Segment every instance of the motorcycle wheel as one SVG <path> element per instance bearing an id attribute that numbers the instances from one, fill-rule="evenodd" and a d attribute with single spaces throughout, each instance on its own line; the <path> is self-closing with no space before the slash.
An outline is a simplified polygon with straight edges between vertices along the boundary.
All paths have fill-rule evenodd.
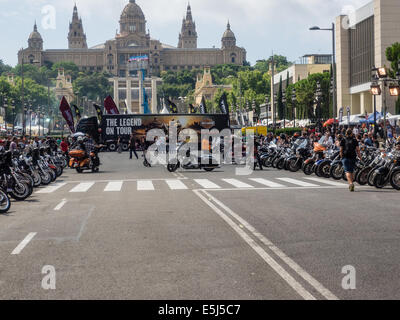
<path id="1" fill-rule="evenodd" d="M 79 167 L 76 168 L 77 173 L 83 173 L 83 169 L 82 169 Z"/>
<path id="2" fill-rule="evenodd" d="M 207 172 L 211 172 L 216 168 L 202 168 Z"/>
<path id="3" fill-rule="evenodd" d="M 33 171 L 31 174 L 32 180 L 33 178 L 34 186 L 35 187 L 39 187 L 41 185 L 42 181 L 40 174 L 36 171 Z"/>
<path id="4" fill-rule="evenodd" d="M 172 173 L 176 171 L 179 167 L 179 164 L 168 164 L 167 166 L 167 170 Z"/>
<path id="5" fill-rule="evenodd" d="M 263 159 L 262 164 L 264 167 L 269 168 L 272 166 L 271 159 L 271 157 L 266 157 L 268 158 Z"/>
<path id="6" fill-rule="evenodd" d="M 92 173 L 98 173 L 99 171 L 99 167 L 93 167 L 92 169 Z"/>
<path id="7" fill-rule="evenodd" d="M 116 144 L 112 143 L 108 145 L 108 148 L 110 152 L 114 152 L 118 149 L 117 148 Z"/>
<path id="8" fill-rule="evenodd" d="M 312 171 L 314 164 L 315 163 L 310 162 L 312 163 L 308 163 L 303 166 L 303 171 L 306 175 L 310 176 L 308 175 L 312 175 L 313 171 Z"/>
<path id="9" fill-rule="evenodd" d="M 380 174 L 376 174 L 374 178 L 374 186 L 379 189 L 385 188 L 383 187 L 387 184 L 385 182 L 385 178 L 384 176 Z"/>
<path id="10" fill-rule="evenodd" d="M 289 161 L 288 166 L 289 171 L 294 172 L 296 172 L 300 170 L 300 165 L 296 163 L 299 162 L 295 159 L 293 159 Z"/>
<path id="11" fill-rule="evenodd" d="M 330 178 L 330 172 L 331 164 L 329 162 L 325 162 L 318 166 L 318 172 L 320 177 L 329 178 Z"/>
<path id="12" fill-rule="evenodd" d="M 56 172 L 52 169 L 49 169 L 48 172 L 50 173 L 51 177 L 51 182 L 54 182 L 57 178 Z"/>
<path id="13" fill-rule="evenodd" d="M 341 163 L 337 163 L 332 166 L 331 165 L 330 171 L 330 175 L 333 179 L 337 180 L 341 180 L 343 175 L 343 171 L 344 171 L 343 167 Z"/>
<path id="14" fill-rule="evenodd" d="M 33 188 L 34 187 L 34 183 L 33 179 L 29 174 L 23 173 L 22 175 L 27 182 L 28 180 L 28 185 Z"/>
<path id="15" fill-rule="evenodd" d="M 374 180 L 376 173 L 376 171 L 375 170 L 371 170 L 368 176 L 367 182 L 369 186 L 373 187 L 374 185 Z"/>
<path id="16" fill-rule="evenodd" d="M 283 158 L 279 158 L 278 162 L 277 160 L 276 168 L 279 170 L 280 170 L 284 169 L 285 163 L 285 159 Z"/>
<path id="17" fill-rule="evenodd" d="M 0 214 L 4 214 L 4 213 L 8 212 L 11 206 L 11 202 L 9 196 L 2 190 L 0 190 Z"/>
<path id="18" fill-rule="evenodd" d="M 63 174 L 63 168 L 60 166 L 56 166 L 56 176 L 59 177 Z"/>
<path id="19" fill-rule="evenodd" d="M 399 190 L 400 190 L 400 168 L 395 168 L 397 169 L 394 169 L 391 175 L 390 180 L 391 185 L 394 189 Z"/>
<path id="20" fill-rule="evenodd" d="M 372 168 L 368 167 L 359 171 L 357 177 L 356 176 L 356 181 L 362 186 L 366 185 L 368 182 L 368 176 Z"/>
<path id="21" fill-rule="evenodd" d="M 52 179 L 50 173 L 44 170 L 45 171 L 39 171 L 39 172 L 41 179 L 41 184 L 43 185 L 47 185 L 51 183 Z"/>
<path id="22" fill-rule="evenodd" d="M 11 197 L 15 199 L 17 201 L 22 201 L 28 198 L 32 193 L 29 186 L 25 183 L 21 182 L 20 183 L 16 183 L 13 189 L 10 193 Z"/>

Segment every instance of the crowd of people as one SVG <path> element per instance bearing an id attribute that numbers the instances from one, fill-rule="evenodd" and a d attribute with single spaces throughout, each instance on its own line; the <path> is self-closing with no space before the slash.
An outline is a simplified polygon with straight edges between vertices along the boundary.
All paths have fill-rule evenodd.
<path id="1" fill-rule="evenodd" d="M 288 145 L 301 136 L 307 137 L 311 144 L 315 142 L 321 142 L 329 147 L 334 144 L 338 145 L 341 140 L 345 137 L 348 130 L 351 129 L 354 136 L 360 145 L 365 145 L 370 147 L 383 148 L 387 145 L 394 145 L 400 141 L 400 127 L 395 128 L 388 125 L 387 128 L 387 136 L 385 140 L 385 129 L 382 123 L 375 129 L 366 125 L 346 127 L 344 126 L 329 126 L 325 128 L 304 128 L 302 133 L 296 133 L 293 135 L 288 135 L 284 134 L 276 135 L 271 132 L 268 133 L 266 137 L 261 136 L 259 139 L 259 143 L 263 144 L 273 142 L 279 146 L 284 145 Z"/>
<path id="2" fill-rule="evenodd" d="M 360 147 L 370 147 L 380 149 L 384 149 L 388 147 L 393 148 L 397 151 L 400 151 L 400 127 L 394 128 L 388 125 L 385 131 L 384 125 L 380 124 L 376 129 L 365 125 L 361 126 L 343 127 L 328 127 L 320 129 L 316 128 L 310 129 L 305 128 L 301 133 L 298 132 L 291 136 L 284 134 L 276 135 L 271 132 L 265 137 L 262 136 L 256 139 L 256 149 L 264 145 L 268 145 L 272 142 L 278 146 L 287 147 L 292 146 L 294 142 L 300 139 L 305 141 L 301 144 L 307 148 L 312 148 L 316 143 L 327 148 L 335 147 L 340 150 L 340 155 L 349 185 L 349 190 L 353 193 L 355 189 L 354 182 L 354 173 L 357 160 L 362 161 Z M 262 171 L 262 165 L 258 155 L 256 160 Z"/>

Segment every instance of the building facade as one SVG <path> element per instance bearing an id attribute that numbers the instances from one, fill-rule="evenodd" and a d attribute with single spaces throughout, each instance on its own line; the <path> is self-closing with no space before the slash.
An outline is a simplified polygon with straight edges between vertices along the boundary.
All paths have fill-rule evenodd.
<path id="1" fill-rule="evenodd" d="M 204 75 L 198 74 L 196 84 L 194 95 L 195 101 L 195 105 L 199 106 L 201 104 L 203 96 L 207 101 L 212 101 L 214 98 L 218 90 L 221 89 L 227 91 L 231 91 L 233 87 L 230 85 L 217 85 L 213 84 L 212 76 L 210 67 L 205 67 L 203 74 Z"/>
<path id="2" fill-rule="evenodd" d="M 390 68 L 390 63 L 386 58 L 386 49 L 396 42 L 400 42 L 400 2 L 397 0 L 374 0 L 356 11 L 352 17 L 342 16 L 337 17 L 336 22 L 336 38 L 338 111 L 343 107 L 344 111 L 349 106 L 353 115 L 358 114 L 373 113 L 373 97 L 370 92 L 372 76 L 372 69 L 375 67 L 386 67 Z M 394 113 L 396 99 L 392 97 L 388 94 L 388 90 L 386 90 L 386 95 L 377 96 L 377 111 L 383 111 L 384 102 L 386 97 L 387 108 L 387 112 Z"/>
<path id="3" fill-rule="evenodd" d="M 143 12 L 135 0 L 130 0 L 122 11 L 119 22 L 120 26 L 119 32 L 114 39 L 107 40 L 102 44 L 88 48 L 82 20 L 78 14 L 78 8 L 74 5 L 72 20 L 69 26 L 68 41 L 69 49 L 43 49 L 44 42 L 35 24 L 34 29 L 28 40 L 28 48 L 18 51 L 18 59 L 21 64 L 23 57 L 29 64 L 39 60 L 40 65 L 67 61 L 75 63 L 82 71 L 94 71 L 98 72 L 105 71 L 116 77 L 124 77 L 129 76 L 129 59 L 134 56 L 149 56 L 147 75 L 157 75 L 162 71 L 170 70 L 175 71 L 187 69 L 189 70 L 229 63 L 243 65 L 246 60 L 246 50 L 237 46 L 235 36 L 232 31 L 229 23 L 221 41 L 221 48 L 197 48 L 197 42 L 198 36 L 190 5 L 188 5 L 186 16 L 182 22 L 182 28 L 178 38 L 178 46 L 176 47 L 164 44 L 157 40 L 151 38 L 146 28 L 146 20 Z"/>

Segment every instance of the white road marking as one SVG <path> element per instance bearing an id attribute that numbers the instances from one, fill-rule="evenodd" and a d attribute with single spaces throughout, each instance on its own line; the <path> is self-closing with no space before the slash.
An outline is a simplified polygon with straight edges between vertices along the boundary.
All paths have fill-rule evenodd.
<path id="1" fill-rule="evenodd" d="M 254 187 L 250 185 L 240 181 L 236 179 L 221 179 L 227 183 L 232 185 L 236 187 L 237 188 L 254 188 Z"/>
<path id="2" fill-rule="evenodd" d="M 278 178 L 278 180 L 290 183 L 296 185 L 304 187 L 319 187 L 317 186 L 319 185 L 313 184 L 299 180 L 290 178 Z"/>
<path id="3" fill-rule="evenodd" d="M 285 186 L 274 182 L 272 181 L 260 178 L 253 178 L 249 179 L 257 183 L 267 186 L 271 188 L 284 188 Z"/>
<path id="4" fill-rule="evenodd" d="M 93 182 L 83 182 L 79 184 L 76 187 L 69 191 L 71 193 L 83 193 L 88 191 L 95 183 Z"/>
<path id="5" fill-rule="evenodd" d="M 210 201 L 199 191 L 193 191 L 212 209 L 235 231 L 239 234 L 239 235 L 260 257 L 279 275 L 305 300 L 316 300 L 316 298 L 309 292 L 295 279 L 276 261 L 260 246 L 244 231 L 226 214 Z M 209 194 L 205 191 L 203 192 L 209 196 Z"/>
<path id="6" fill-rule="evenodd" d="M 121 181 L 117 181 L 115 182 L 109 182 L 104 190 L 104 192 L 120 192 L 122 188 L 123 184 L 123 182 Z"/>
<path id="7" fill-rule="evenodd" d="M 66 185 L 68 183 L 63 183 L 57 182 L 53 184 L 55 185 L 48 186 L 36 192 L 38 194 L 47 194 L 52 193 Z"/>
<path id="8" fill-rule="evenodd" d="M 137 190 L 140 191 L 154 191 L 155 189 L 153 184 L 152 181 L 149 180 L 143 181 L 142 180 L 137 182 Z"/>
<path id="9" fill-rule="evenodd" d="M 183 182 L 179 180 L 166 180 L 166 182 L 171 190 L 184 190 L 188 189 L 184 183 L 183 185 Z"/>
<path id="10" fill-rule="evenodd" d="M 65 200 L 64 198 L 54 209 L 54 211 L 58 211 L 62 209 L 63 207 L 67 202 L 66 198 Z"/>
<path id="11" fill-rule="evenodd" d="M 328 179 L 318 178 L 305 178 L 308 180 L 321 183 L 328 185 L 335 186 L 340 186 L 347 187 L 347 185 L 343 183 L 333 181 Z"/>
<path id="12" fill-rule="evenodd" d="M 21 253 L 21 252 L 30 241 L 34 238 L 37 233 L 29 233 L 19 244 L 13 251 L 11 254 L 13 255 L 17 255 Z"/>
<path id="13" fill-rule="evenodd" d="M 211 181 L 207 179 L 194 179 L 194 181 L 202 187 L 206 189 L 220 189 L 221 187 Z"/>
<path id="14" fill-rule="evenodd" d="M 202 191 L 209 199 L 213 201 L 228 213 L 247 229 L 266 246 L 283 261 L 292 269 L 313 287 L 322 295 L 329 300 L 340 300 L 335 295 L 309 274 L 305 270 L 289 257 L 269 240 L 245 220 L 238 215 L 220 201 L 214 197 L 210 195 L 207 191 Z"/>

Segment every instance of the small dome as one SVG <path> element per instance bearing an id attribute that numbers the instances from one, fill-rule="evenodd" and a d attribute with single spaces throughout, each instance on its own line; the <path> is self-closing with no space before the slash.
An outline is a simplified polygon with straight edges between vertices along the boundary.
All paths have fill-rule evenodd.
<path id="1" fill-rule="evenodd" d="M 30 35 L 29 38 L 29 40 L 42 40 L 42 38 L 40 34 L 37 30 L 37 26 L 35 21 L 34 29 Z"/>
<path id="2" fill-rule="evenodd" d="M 121 17 L 122 18 L 132 16 L 137 16 L 141 18 L 141 19 L 145 19 L 144 14 L 140 6 L 135 3 L 135 0 L 130 0 L 128 4 L 127 4 L 122 12 Z"/>
<path id="3" fill-rule="evenodd" d="M 230 23 L 228 21 L 227 30 L 224 32 L 223 39 L 236 39 L 235 36 L 230 27 Z"/>

